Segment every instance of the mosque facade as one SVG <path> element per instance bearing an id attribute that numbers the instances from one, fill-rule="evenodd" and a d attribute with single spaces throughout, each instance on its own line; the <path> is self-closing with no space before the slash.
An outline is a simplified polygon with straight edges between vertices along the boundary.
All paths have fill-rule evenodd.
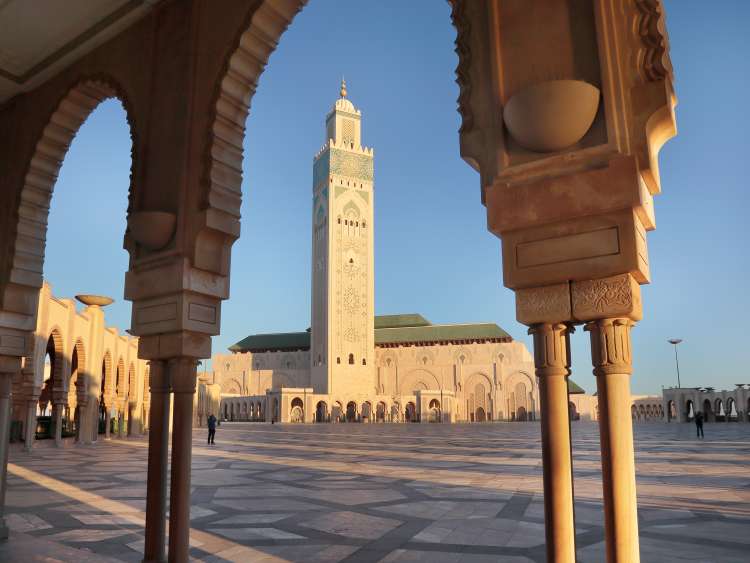
<path id="1" fill-rule="evenodd" d="M 213 355 L 211 380 L 204 383 L 221 386 L 221 416 L 226 419 L 289 422 L 321 422 L 354 421 L 378 422 L 532 420 L 538 417 L 539 403 L 533 359 L 523 343 L 517 342 L 495 323 L 438 325 L 417 314 L 375 316 L 374 295 L 374 150 L 362 145 L 362 114 L 348 98 L 342 81 L 341 95 L 326 118 L 326 142 L 314 158 L 312 196 L 312 304 L 310 329 L 301 332 L 251 335 L 230 347 L 230 353 Z"/>

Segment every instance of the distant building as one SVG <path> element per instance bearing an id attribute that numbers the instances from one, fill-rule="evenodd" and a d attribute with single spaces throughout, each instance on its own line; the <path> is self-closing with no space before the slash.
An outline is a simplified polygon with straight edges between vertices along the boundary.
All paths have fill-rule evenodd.
<path id="1" fill-rule="evenodd" d="M 688 422 L 693 420 L 697 412 L 703 412 L 704 422 L 750 422 L 750 385 L 742 384 L 736 384 L 735 389 L 716 391 L 713 387 L 699 388 L 672 388 L 664 389 L 662 403 L 668 421 Z"/>

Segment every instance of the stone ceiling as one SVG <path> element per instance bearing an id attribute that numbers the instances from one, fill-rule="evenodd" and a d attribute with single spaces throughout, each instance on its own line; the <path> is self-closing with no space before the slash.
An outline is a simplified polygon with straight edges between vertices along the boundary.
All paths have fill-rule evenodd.
<path id="1" fill-rule="evenodd" d="M 0 0 L 0 104 L 20 93 L 34 88 L 146 15 L 159 0 Z"/>

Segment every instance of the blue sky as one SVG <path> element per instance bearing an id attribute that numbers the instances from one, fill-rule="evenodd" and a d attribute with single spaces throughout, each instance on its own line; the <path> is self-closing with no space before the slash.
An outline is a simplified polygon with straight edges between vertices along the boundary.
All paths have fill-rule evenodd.
<path id="1" fill-rule="evenodd" d="M 216 353 L 250 333 L 300 330 L 310 326 L 310 221 L 312 158 L 324 141 L 324 118 L 337 97 L 341 75 L 346 76 L 350 99 L 363 111 L 363 143 L 375 148 L 376 314 L 419 312 L 435 323 L 494 321 L 531 346 L 524 327 L 515 321 L 513 293 L 502 286 L 499 240 L 487 231 L 477 174 L 458 157 L 454 38 L 447 3 L 425 0 L 405 2 L 350 1 L 342 11 L 338 2 L 318 0 L 302 11 L 283 38 L 260 82 L 247 125 L 242 233 L 232 252 L 231 297 L 222 308 L 222 335 L 213 339 Z M 749 38 L 750 2 L 725 2 L 720 10 L 708 10 L 697 0 L 670 0 L 665 3 L 676 77 L 678 133 L 661 151 L 662 194 L 655 199 L 657 230 L 648 234 L 653 283 L 643 289 L 645 319 L 633 330 L 634 359 L 633 392 L 650 393 L 676 383 L 673 352 L 666 339 L 679 336 L 682 385 L 727 388 L 750 380 L 745 355 L 750 298 L 747 289 L 750 198 L 747 187 L 749 149 L 746 93 L 750 90 Z M 122 248 L 130 162 L 130 138 L 123 110 L 118 101 L 106 101 L 84 123 L 64 162 L 53 197 L 44 274 L 60 298 L 78 293 L 104 293 L 118 299 L 107 311 L 108 324 L 129 327 L 131 305 L 122 299 L 127 254 Z M 580 329 L 573 336 L 573 378 L 588 390 L 594 391 L 587 334 Z"/>

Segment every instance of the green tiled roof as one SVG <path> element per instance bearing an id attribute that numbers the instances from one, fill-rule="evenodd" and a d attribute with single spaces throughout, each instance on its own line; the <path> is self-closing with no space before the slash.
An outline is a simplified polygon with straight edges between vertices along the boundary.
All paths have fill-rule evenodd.
<path id="1" fill-rule="evenodd" d="M 383 328 L 375 330 L 375 345 L 414 343 L 421 343 L 455 341 L 487 340 L 492 339 L 510 339 L 510 335 L 494 323 L 482 323 L 480 324 L 438 325 L 416 326 L 409 326 L 401 328 Z"/>
<path id="2" fill-rule="evenodd" d="M 229 350 L 233 352 L 253 351 L 297 350 L 310 348 L 310 332 L 298 332 L 267 334 L 255 334 L 249 336 L 229 347 Z"/>
<path id="3" fill-rule="evenodd" d="M 385 315 L 375 316 L 374 327 L 376 330 L 390 328 L 416 327 L 427 326 L 432 324 L 420 314 L 413 313 L 411 314 Z"/>
<path id="4" fill-rule="evenodd" d="M 396 345 L 410 343 L 432 343 L 443 342 L 498 340 L 511 341 L 511 336 L 496 324 L 490 323 L 433 325 L 420 314 L 404 314 L 402 315 L 389 315 L 375 316 L 375 345 Z M 302 332 L 251 335 L 229 347 L 231 352 L 255 351 L 306 350 L 310 348 L 310 330 Z"/>
<path id="5" fill-rule="evenodd" d="M 585 390 L 575 383 L 572 379 L 568 378 L 568 382 L 569 394 L 585 394 Z"/>

